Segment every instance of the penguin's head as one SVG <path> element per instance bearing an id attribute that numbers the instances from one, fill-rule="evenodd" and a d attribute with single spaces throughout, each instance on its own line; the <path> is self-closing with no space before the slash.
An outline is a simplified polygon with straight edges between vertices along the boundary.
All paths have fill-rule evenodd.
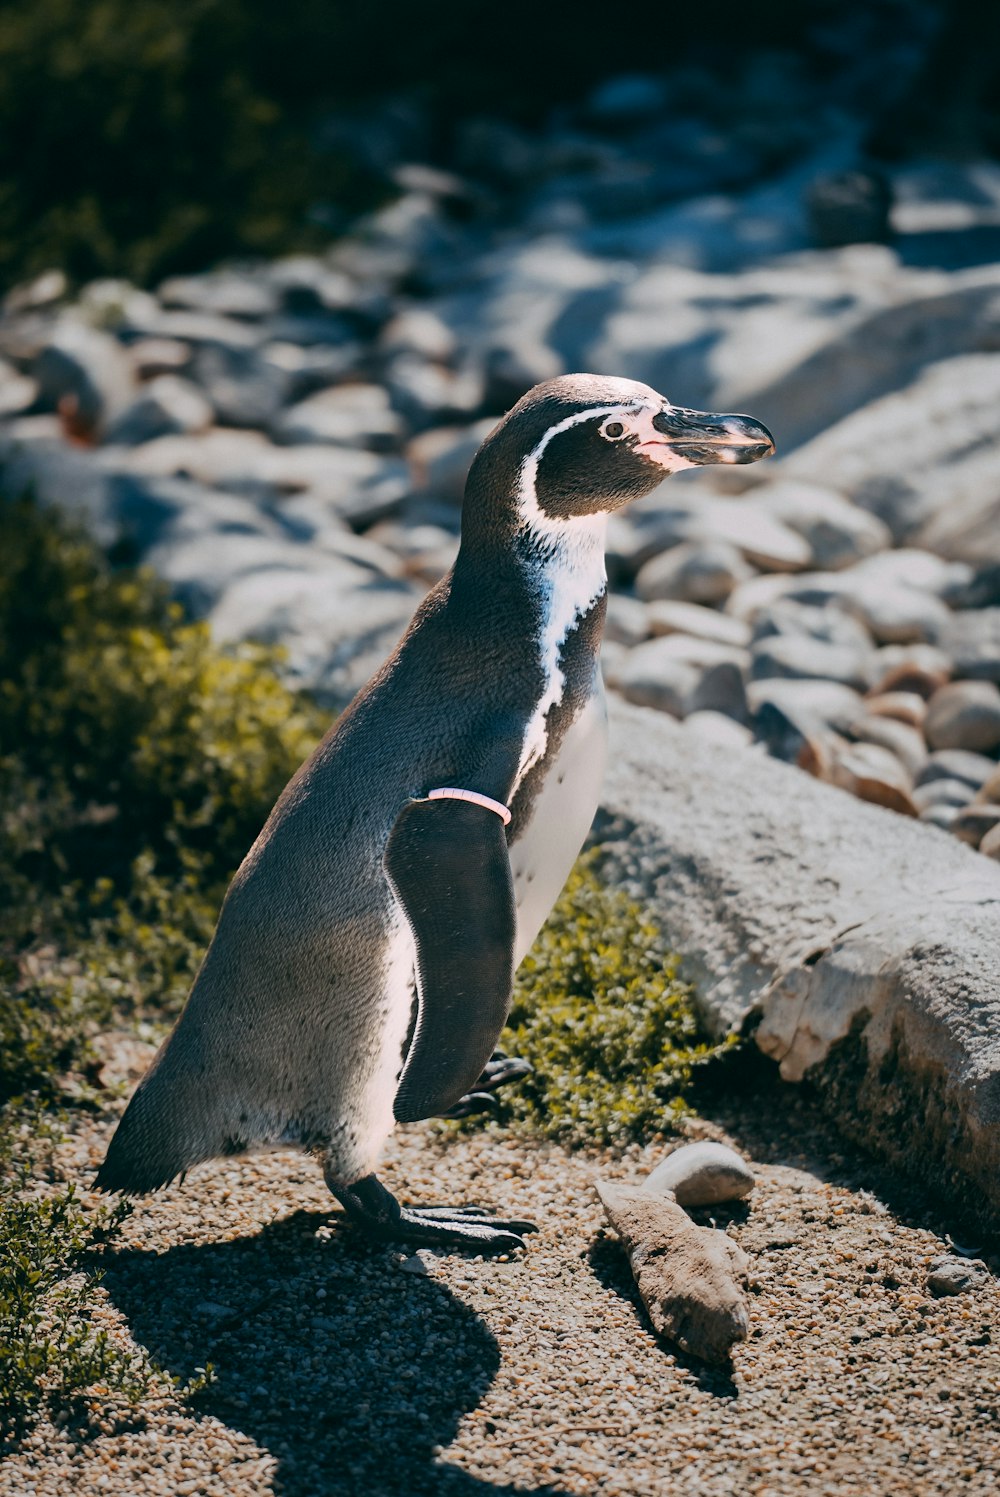
<path id="1" fill-rule="evenodd" d="M 676 406 L 650 387 L 630 380 L 576 373 L 539 384 L 522 397 L 484 442 L 470 472 L 463 529 L 492 496 L 494 504 L 502 497 L 516 508 L 518 520 L 534 529 L 609 513 L 648 493 L 670 474 L 696 466 L 753 462 L 774 452 L 774 441 L 764 425 L 745 415 L 705 413 Z"/>

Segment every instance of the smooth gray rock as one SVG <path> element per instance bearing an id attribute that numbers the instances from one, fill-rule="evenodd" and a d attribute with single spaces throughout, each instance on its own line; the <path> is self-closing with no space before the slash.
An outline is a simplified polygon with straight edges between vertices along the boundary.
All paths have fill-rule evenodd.
<path id="1" fill-rule="evenodd" d="M 663 716 L 613 701 L 611 751 L 598 832 L 628 887 L 652 901 L 681 953 L 707 1023 L 721 1033 L 759 1015 L 754 1039 L 789 1081 L 809 1075 L 841 1128 L 892 1162 L 913 1168 L 926 1184 L 946 1190 L 984 1218 L 1000 1209 L 1000 917 L 1000 866 L 925 825 L 859 801 L 771 759 L 702 743 L 692 756 L 688 731 Z"/>
<path id="2" fill-rule="evenodd" d="M 377 384 L 351 384 L 324 390 L 289 408 L 271 425 L 272 436 L 280 443 L 327 443 L 381 452 L 392 451 L 398 446 L 403 432 L 403 424 L 398 414 L 392 410 L 387 391 Z"/>
<path id="3" fill-rule="evenodd" d="M 670 599 L 705 604 L 723 601 L 738 582 L 752 575 L 751 569 L 733 545 L 722 541 L 685 542 L 654 557 L 641 568 L 636 578 L 636 592 L 643 601 Z"/>
<path id="4" fill-rule="evenodd" d="M 323 705 L 341 710 L 381 665 L 407 627 L 421 592 L 408 584 L 377 579 L 357 566 L 350 575 L 342 562 L 325 557 L 309 570 L 268 568 L 233 578 L 213 607 L 209 620 L 216 638 L 225 641 L 251 638 L 282 645 L 287 652 L 289 678 L 315 693 Z"/>
<path id="5" fill-rule="evenodd" d="M 608 684 L 618 688 L 628 701 L 679 717 L 686 714 L 702 673 L 695 665 L 678 657 L 668 646 L 668 639 L 648 640 L 628 651 L 622 661 L 607 671 Z"/>
<path id="6" fill-rule="evenodd" d="M 868 712 L 851 725 L 851 735 L 858 742 L 871 744 L 890 751 L 904 767 L 910 780 L 914 780 L 923 768 L 928 758 L 928 752 L 922 733 L 908 724 Z"/>
<path id="7" fill-rule="evenodd" d="M 870 684 L 870 653 L 808 637 L 790 634 L 769 636 L 753 644 L 751 672 L 754 681 L 777 677 L 796 679 L 820 679 L 845 685 L 861 692 Z"/>
<path id="8" fill-rule="evenodd" d="M 165 308 L 188 310 L 253 321 L 267 317 L 278 310 L 279 299 L 268 277 L 262 274 L 248 274 L 228 269 L 222 269 L 203 274 L 167 278 L 157 289 L 158 300 Z"/>
<path id="9" fill-rule="evenodd" d="M 707 1205 L 744 1198 L 754 1189 L 755 1177 L 745 1160 L 732 1149 L 718 1142 L 705 1140 L 682 1145 L 674 1150 L 653 1169 L 643 1184 L 643 1189 L 660 1194 L 671 1193 L 678 1204 L 685 1207 Z"/>
<path id="10" fill-rule="evenodd" d="M 632 598 L 613 590 L 608 596 L 604 638 L 608 641 L 630 647 L 639 644 L 648 638 L 651 632 L 651 609 L 639 600 Z"/>
<path id="11" fill-rule="evenodd" d="M 132 366 L 125 351 L 115 338 L 104 332 L 65 316 L 54 327 L 34 363 L 32 373 L 37 383 L 39 403 L 43 409 L 58 410 L 77 434 L 89 438 L 101 438 L 108 425 L 132 398 L 135 387 Z"/>
<path id="12" fill-rule="evenodd" d="M 968 503 L 970 491 L 981 489 L 995 497 L 997 437 L 995 413 L 1000 401 L 1000 361 L 994 354 L 976 353 L 931 364 L 904 390 L 894 381 L 895 392 L 870 400 L 792 454 L 779 469 L 783 475 L 829 484 L 886 522 L 897 543 L 933 538 L 932 520 Z M 997 284 L 993 284 L 989 304 L 997 304 Z M 815 384 L 803 387 L 807 396 L 815 393 Z"/>
<path id="13" fill-rule="evenodd" d="M 980 790 L 997 771 L 996 761 L 982 754 L 959 749 L 947 749 L 931 753 L 917 780 L 917 785 L 925 785 L 939 779 L 953 779 L 966 784 L 975 791 Z"/>
<path id="14" fill-rule="evenodd" d="M 133 401 L 111 421 L 107 428 L 105 439 L 107 443 L 134 446 L 164 435 L 197 433 L 205 430 L 212 424 L 213 408 L 195 384 L 174 375 L 162 374 L 150 381 Z"/>
<path id="15" fill-rule="evenodd" d="M 699 604 L 664 599 L 652 602 L 643 609 L 649 632 L 654 636 L 682 633 L 730 647 L 744 649 L 750 644 L 751 630 L 745 622 Z M 613 601 L 609 600 L 609 611 Z"/>
<path id="16" fill-rule="evenodd" d="M 276 416 L 289 397 L 291 381 L 289 375 L 271 362 L 261 358 L 257 349 L 212 342 L 197 348 L 192 361 L 192 374 L 212 406 L 219 422 L 226 426 L 254 429 L 267 426 Z"/>
<path id="17" fill-rule="evenodd" d="M 444 502 L 461 505 L 469 467 L 482 442 L 496 424 L 491 417 L 469 425 L 454 427 L 441 427 L 421 434 L 408 444 L 406 454 L 415 488 Z"/>
<path id="18" fill-rule="evenodd" d="M 954 673 L 957 677 L 976 680 L 986 680 L 1000 683 L 1000 607 L 985 607 L 951 615 L 940 634 L 938 643 L 951 661 Z"/>
<path id="19" fill-rule="evenodd" d="M 978 849 L 986 835 L 1000 824 L 1000 805 L 981 803 L 973 803 L 958 810 L 950 825 L 951 832 L 962 841 Z"/>
<path id="20" fill-rule="evenodd" d="M 971 785 L 957 779 L 937 778 L 917 785 L 912 792 L 912 798 L 921 814 L 935 807 L 942 807 L 954 810 L 969 804 L 976 793 Z"/>
<path id="21" fill-rule="evenodd" d="M 32 406 L 38 396 L 38 386 L 34 380 L 19 373 L 16 367 L 0 357 L 0 420 L 22 414 Z"/>
<path id="22" fill-rule="evenodd" d="M 933 750 L 962 749 L 986 753 L 1000 748 L 1000 688 L 991 681 L 956 681 L 941 687 L 930 699 L 924 726 L 925 737 Z"/>
<path id="23" fill-rule="evenodd" d="M 881 520 L 852 503 L 834 490 L 815 484 L 785 479 L 763 484 L 754 490 L 754 504 L 802 536 L 810 546 L 814 565 L 823 570 L 840 570 L 890 546 L 892 542 L 891 532 Z"/>

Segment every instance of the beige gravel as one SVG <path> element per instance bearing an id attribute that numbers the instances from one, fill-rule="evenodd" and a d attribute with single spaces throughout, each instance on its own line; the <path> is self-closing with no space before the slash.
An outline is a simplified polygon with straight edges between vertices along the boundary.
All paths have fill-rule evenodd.
<path id="1" fill-rule="evenodd" d="M 425 1203 L 463 1197 L 537 1219 L 542 1229 L 516 1262 L 397 1252 L 367 1245 L 333 1213 L 314 1162 L 296 1154 L 260 1156 L 208 1166 L 136 1209 L 107 1277 L 106 1322 L 182 1377 L 212 1359 L 218 1376 L 193 1411 L 168 1398 L 145 1408 L 144 1418 L 81 1441 L 46 1423 L 0 1468 L 0 1493 L 26 1497 L 98 1492 L 113 1497 L 238 1493 L 306 1497 L 358 1493 L 469 1497 L 477 1492 L 672 1494 L 876 1494 L 881 1497 L 994 1493 L 1000 1464 L 1000 1304 L 996 1282 L 954 1298 L 932 1299 L 926 1289 L 927 1266 L 950 1245 L 920 1191 L 847 1151 L 791 1089 L 773 1098 L 765 1089 L 690 1126 L 690 1135 L 722 1138 L 758 1161 L 758 1188 L 729 1215 L 712 1208 L 753 1259 L 751 1339 L 736 1349 L 732 1372 L 708 1371 L 657 1343 L 647 1326 L 624 1259 L 591 1188 L 595 1176 L 636 1180 L 664 1153 L 665 1145 L 618 1154 L 572 1153 L 495 1130 L 457 1137 L 431 1125 L 407 1130 L 392 1142 L 383 1178 L 405 1198 Z M 76 1178 L 98 1161 L 108 1129 L 90 1123 L 63 1146 L 60 1164 Z"/>

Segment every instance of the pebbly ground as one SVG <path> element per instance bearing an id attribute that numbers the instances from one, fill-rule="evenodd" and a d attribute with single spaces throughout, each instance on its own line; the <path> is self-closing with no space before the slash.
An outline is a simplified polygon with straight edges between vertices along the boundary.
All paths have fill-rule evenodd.
<path id="1" fill-rule="evenodd" d="M 922 1497 L 993 1493 L 1000 1454 L 1000 1300 L 995 1279 L 956 1297 L 935 1298 L 926 1287 L 929 1264 L 955 1245 L 917 1184 L 886 1174 L 845 1147 L 798 1092 L 774 1097 L 760 1084 L 736 1100 L 716 1101 L 687 1131 L 730 1141 L 756 1161 L 759 1185 L 746 1205 L 715 1217 L 752 1255 L 751 1339 L 736 1351 L 731 1371 L 710 1371 L 656 1343 L 635 1294 L 628 1266 L 590 1188 L 595 1176 L 638 1180 L 670 1144 L 616 1153 L 574 1152 L 497 1130 L 457 1135 L 428 1124 L 402 1132 L 390 1146 L 383 1178 L 405 1198 L 425 1203 L 469 1198 L 538 1221 L 541 1230 L 514 1262 L 400 1252 L 368 1245 L 340 1223 L 312 1160 L 293 1154 L 252 1157 L 209 1165 L 155 1199 L 139 1202 L 107 1270 L 105 1318 L 116 1337 L 130 1337 L 182 1378 L 211 1359 L 217 1378 L 191 1410 L 170 1397 L 144 1406 L 143 1416 L 85 1439 L 43 1425 L 0 1470 L 3 1497 L 78 1493 L 324 1497 L 342 1494 L 471 1494 L 479 1491 L 635 1494 L 870 1494 Z M 68 1176 L 85 1180 L 102 1153 L 111 1121 L 88 1125 L 63 1146 L 58 1160 Z"/>

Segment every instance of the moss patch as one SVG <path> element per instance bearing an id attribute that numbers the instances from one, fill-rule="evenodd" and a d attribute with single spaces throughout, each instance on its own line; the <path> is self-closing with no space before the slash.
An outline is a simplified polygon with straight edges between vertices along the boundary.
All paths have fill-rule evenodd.
<path id="1" fill-rule="evenodd" d="M 503 1095 L 503 1116 L 565 1141 L 606 1143 L 646 1137 L 669 1129 L 685 1111 L 696 1068 L 727 1047 L 705 1042 L 698 1029 L 690 988 L 677 978 L 679 959 L 654 919 L 623 892 L 608 886 L 600 875 L 600 848 L 582 856 L 545 927 L 518 973 L 505 1047 L 534 1066 L 532 1074 Z"/>

